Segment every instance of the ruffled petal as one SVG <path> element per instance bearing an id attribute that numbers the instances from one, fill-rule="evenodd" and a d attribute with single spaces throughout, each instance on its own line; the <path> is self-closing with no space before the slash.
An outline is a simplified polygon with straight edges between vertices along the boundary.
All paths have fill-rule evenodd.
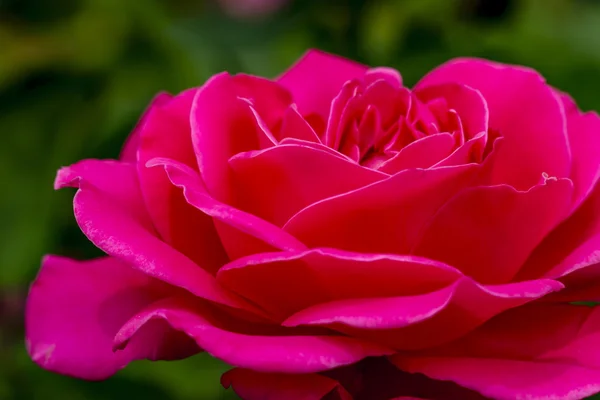
<path id="1" fill-rule="evenodd" d="M 193 146 L 203 180 L 209 193 L 218 200 L 228 202 L 231 198 L 231 179 L 228 161 L 233 155 L 241 152 L 259 149 L 274 139 L 269 129 L 283 116 L 284 111 L 290 106 L 291 99 L 289 93 L 277 83 L 261 78 L 245 75 L 231 76 L 225 72 L 214 76 L 199 89 L 194 99 L 190 117 Z"/>
<path id="2" fill-rule="evenodd" d="M 199 347 L 216 357 L 234 366 L 261 372 L 296 373 L 310 373 L 322 371 L 357 362 L 366 357 L 388 355 L 392 352 L 385 347 L 352 338 L 337 336 L 317 336 L 313 335 L 299 336 L 286 336 L 237 333 L 219 325 L 213 316 L 215 312 L 202 304 L 191 305 L 187 298 L 170 298 L 153 304 L 128 321 L 116 336 L 115 347 L 123 347 L 145 324 L 154 319 L 164 319 L 175 329 L 182 331 L 195 340 Z"/>
<path id="3" fill-rule="evenodd" d="M 326 247 L 369 253 L 408 254 L 415 243 L 419 234 L 429 220 L 446 201 L 462 189 L 473 183 L 480 170 L 479 165 L 465 165 L 427 170 L 415 169 L 405 170 L 389 178 L 347 193 L 332 197 L 315 203 L 300 211 L 287 222 L 284 229 L 311 248 Z"/>
<path id="4" fill-rule="evenodd" d="M 533 304 L 502 314 L 458 341 L 421 356 L 397 355 L 392 357 L 393 362 L 403 370 L 422 373 L 434 379 L 449 380 L 493 398 L 501 400 L 512 400 L 516 398 L 541 399 L 582 399 L 600 392 L 600 356 L 597 344 L 600 339 L 600 308 L 593 308 L 568 305 Z"/>
<path id="5" fill-rule="evenodd" d="M 447 133 L 442 133 L 424 137 L 411 143 L 402 149 L 394 156 L 380 165 L 377 170 L 390 174 L 394 174 L 406 169 L 415 168 L 428 168 L 438 163 L 450 155 L 456 146 L 456 142 L 452 135 Z"/>
<path id="6" fill-rule="evenodd" d="M 296 239 L 278 227 L 256 216 L 222 203 L 208 194 L 199 176 L 190 168 L 173 160 L 163 159 L 155 159 L 150 161 L 148 166 L 162 166 L 173 184 L 182 189 L 187 202 L 217 221 L 217 228 L 223 244 L 230 257 L 234 259 L 251 254 L 277 249 L 286 250 L 302 250 L 306 247 Z"/>
<path id="7" fill-rule="evenodd" d="M 501 64 L 479 59 L 456 59 L 440 66 L 425 76 L 417 85 L 415 90 L 422 90 L 429 86 L 450 83 L 457 83 L 468 86 L 480 92 L 485 99 L 489 110 L 489 127 L 498 131 L 505 140 L 505 144 L 498 155 L 494 167 L 493 184 L 509 184 L 520 190 L 526 190 L 537 183 L 542 173 L 561 178 L 569 177 L 571 170 L 571 157 L 567 134 L 565 113 L 562 103 L 554 91 L 537 72 L 527 68 Z"/>
<path id="8" fill-rule="evenodd" d="M 174 187 L 162 171 L 145 167 L 148 161 L 158 156 L 174 159 L 196 169 L 197 164 L 191 140 L 190 119 L 190 111 L 197 89 L 192 89 L 182 93 L 171 100 L 155 104 L 149 109 L 139 130 L 139 144 L 137 170 L 144 200 L 155 227 L 162 239 L 189 257 L 204 269 L 213 273 L 227 261 L 227 256 L 219 241 L 212 219 L 188 204 L 179 189 Z"/>
<path id="9" fill-rule="evenodd" d="M 463 277 L 453 284 L 440 290 L 420 295 L 380 298 L 342 300 L 319 304 L 303 310 L 287 319 L 283 324 L 292 327 L 305 325 L 326 327 L 354 337 L 361 337 L 379 343 L 383 343 L 397 350 L 416 350 L 438 345 L 458 338 L 498 314 L 512 308 L 517 307 L 563 288 L 561 283 L 551 280 L 540 280 L 498 285 L 479 285 L 469 278 Z"/>
<path id="10" fill-rule="evenodd" d="M 56 188 L 70 186 L 79 188 L 74 199 L 74 207 L 75 217 L 84 234 L 97 246 L 108 254 L 130 264 L 134 268 L 148 275 L 184 289 L 202 298 L 243 310 L 255 309 L 233 294 L 223 289 L 209 273 L 199 267 L 191 260 L 158 238 L 147 214 L 139 188 L 135 165 L 113 161 L 85 160 L 59 171 L 55 183 Z"/>
<path id="11" fill-rule="evenodd" d="M 590 194 L 582 205 L 575 212 L 548 235 L 533 252 L 515 279 L 521 280 L 544 276 L 558 277 L 583 267 L 577 259 L 584 260 L 587 256 L 592 257 L 597 249 L 589 248 L 590 252 L 586 254 L 585 243 L 595 236 L 600 234 L 600 188 L 598 184 L 595 190 Z M 574 252 L 579 255 L 570 257 Z M 573 262 L 567 261 L 569 257 Z"/>
<path id="12" fill-rule="evenodd" d="M 414 249 L 415 254 L 442 261 L 458 268 L 466 275 L 470 276 L 483 283 L 501 283 L 511 281 L 533 250 L 552 229 L 556 227 L 569 212 L 572 199 L 572 183 L 567 179 L 555 181 L 551 180 L 526 192 L 520 192 L 509 186 L 500 186 L 478 187 L 468 189 L 453 198 L 438 211 Z"/>
<path id="13" fill-rule="evenodd" d="M 252 301 L 271 313 L 285 318 L 307 307 L 331 301 L 345 299 L 357 299 L 375 297 L 408 296 L 428 293 L 445 287 L 461 277 L 460 273 L 447 265 L 418 257 L 355 253 L 332 249 L 315 249 L 302 252 L 268 253 L 256 255 L 237 260 L 223 267 L 216 276 L 220 283 Z"/>
<path id="14" fill-rule="evenodd" d="M 278 400 L 282 399 L 291 400 L 321 400 L 325 398 L 329 400 L 352 400 L 352 396 L 335 380 L 318 374 L 295 374 L 261 373 L 246 369 L 236 368 L 225 373 L 221 379 L 222 385 L 227 389 L 232 387 L 236 394 L 245 400 Z"/>
<path id="15" fill-rule="evenodd" d="M 445 83 L 445 84 L 426 86 L 422 88 L 417 88 L 414 93 L 422 101 L 426 103 L 437 100 L 443 99 L 447 105 L 448 109 L 456 111 L 460 119 L 462 127 L 464 128 L 465 138 L 467 140 L 474 137 L 481 132 L 487 133 L 488 129 L 489 112 L 486 101 L 480 92 L 465 85 L 454 83 Z"/>
<path id="16" fill-rule="evenodd" d="M 287 138 L 292 139 L 297 139 L 311 142 L 320 143 L 320 139 L 315 131 L 307 121 L 302 116 L 295 105 L 291 105 L 285 112 L 282 117 L 281 126 L 278 136 L 280 141 Z"/>
<path id="17" fill-rule="evenodd" d="M 574 183 L 575 192 L 574 207 L 579 206 L 587 197 L 597 185 L 600 178 L 600 145 L 598 144 L 600 140 L 600 116 L 595 112 L 582 113 L 577 107 L 574 101 L 566 95 L 562 94 L 561 98 L 565 106 L 567 122 L 567 127 L 573 162 L 570 176 Z"/>
<path id="18" fill-rule="evenodd" d="M 47 256 L 37 277 L 30 290 L 26 308 L 26 338 L 27 350 L 34 361 L 44 368 L 54 372 L 91 380 L 106 379 L 133 360 L 148 358 L 155 359 L 170 359 L 189 356 L 198 351 L 195 343 L 188 341 L 168 342 L 176 336 L 176 331 L 155 326 L 145 332 L 145 341 L 136 343 L 125 351 L 113 352 L 112 347 L 114 336 L 125 322 L 152 302 L 165 294 L 156 281 L 113 258 L 100 258 L 92 261 L 80 262 L 55 256 Z"/>
<path id="19" fill-rule="evenodd" d="M 291 216 L 305 207 L 319 200 L 360 188 L 386 178 L 388 175 L 372 170 L 317 149 L 299 145 L 284 144 L 264 150 L 240 153 L 230 159 L 230 164 L 234 171 L 238 189 L 239 207 L 276 225 L 283 226 Z"/>
<path id="20" fill-rule="evenodd" d="M 368 67 L 346 59 L 317 50 L 309 50 L 300 60 L 276 80 L 291 92 L 301 114 L 305 115 L 316 114 L 320 116 L 323 121 L 327 121 L 332 100 L 338 94 L 344 83 L 350 80 L 363 78 L 368 70 Z"/>

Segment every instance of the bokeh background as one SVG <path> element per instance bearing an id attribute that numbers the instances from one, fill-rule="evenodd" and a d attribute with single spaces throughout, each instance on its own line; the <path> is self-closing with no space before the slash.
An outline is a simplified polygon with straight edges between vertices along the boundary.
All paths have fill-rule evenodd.
<path id="1" fill-rule="evenodd" d="M 23 346 L 23 306 L 29 283 L 35 276 L 42 254 L 57 253 L 83 259 L 99 255 L 99 251 L 86 241 L 73 220 L 71 207 L 72 191 L 53 192 L 52 183 L 56 169 L 86 157 L 115 158 L 124 139 L 153 95 L 162 90 L 173 92 L 202 84 L 210 75 L 224 70 L 276 77 L 308 48 L 316 47 L 374 65 L 386 65 L 398 68 L 409 86 L 435 65 L 459 55 L 478 56 L 531 66 L 542 72 L 551 84 L 572 94 L 583 109 L 600 109 L 600 1 L 592 0 L 133 0 L 0 0 L 0 399 L 193 399 L 232 399 L 236 397 L 219 386 L 219 375 L 228 367 L 204 355 L 176 363 L 137 362 L 104 383 L 87 383 L 45 372 L 29 361 Z"/>

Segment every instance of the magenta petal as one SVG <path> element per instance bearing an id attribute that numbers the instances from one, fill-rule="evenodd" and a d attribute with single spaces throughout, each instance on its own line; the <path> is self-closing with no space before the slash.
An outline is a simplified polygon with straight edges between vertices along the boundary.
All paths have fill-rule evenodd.
<path id="1" fill-rule="evenodd" d="M 55 256 L 46 256 L 38 276 L 30 290 L 26 310 L 26 342 L 28 351 L 33 360 L 44 368 L 56 372 L 85 379 L 95 380 L 107 378 L 133 360 L 148 358 L 169 358 L 170 354 L 161 352 L 162 332 L 153 331 L 140 346 L 133 346 L 123 351 L 113 352 L 112 347 L 114 336 L 125 322 L 160 296 L 156 287 L 151 286 L 151 278 L 112 258 L 100 258 L 92 261 L 80 262 Z M 187 355 L 191 355 L 197 350 L 196 346 L 188 348 Z"/>
<path id="2" fill-rule="evenodd" d="M 368 67 L 343 58 L 316 50 L 310 50 L 290 69 L 276 80 L 292 93 L 294 101 L 302 115 L 317 114 L 325 121 L 327 121 L 331 102 L 346 82 L 353 79 L 361 79 L 367 71 Z"/>
<path id="3" fill-rule="evenodd" d="M 456 339 L 498 314 L 512 308 L 517 307 L 563 288 L 559 282 L 551 280 L 540 280 L 498 285 L 479 285 L 469 278 L 464 277 L 447 287 L 437 291 L 419 295 L 396 297 L 342 300 L 319 304 L 303 310 L 292 316 L 284 322 L 285 326 L 317 325 L 340 331 L 354 337 L 362 337 L 401 350 L 412 350 L 430 347 Z"/>
<path id="4" fill-rule="evenodd" d="M 263 372 L 298 373 L 310 373 L 322 371 L 354 363 L 366 357 L 386 355 L 390 354 L 390 350 L 384 347 L 356 339 L 339 336 L 266 336 L 237 333 L 218 327 L 203 315 L 210 315 L 210 310 L 200 307 L 191 307 L 184 299 L 172 298 L 162 301 L 156 302 L 126 323 L 116 337 L 116 346 L 120 346 L 133 337 L 139 329 L 153 319 L 164 319 L 175 329 L 182 331 L 195 340 L 200 347 L 215 357 L 235 366 Z"/>
<path id="5" fill-rule="evenodd" d="M 398 355 L 393 357 L 393 362 L 405 371 L 423 373 L 433 379 L 450 380 L 495 399 L 512 400 L 518 398 L 545 399 L 583 399 L 600 391 L 600 366 L 597 342 L 600 338 L 600 309 L 568 305 L 537 304 L 515 309 L 499 316 L 458 341 L 423 356 Z"/>
<path id="6" fill-rule="evenodd" d="M 438 99 L 444 99 L 448 109 L 455 110 L 460 118 L 465 134 L 467 140 L 482 132 L 487 132 L 489 115 L 488 109 L 486 101 L 480 92 L 467 86 L 455 83 L 447 83 L 438 85 L 429 86 L 415 90 L 415 95 L 422 101 L 426 103 Z"/>
<path id="7" fill-rule="evenodd" d="M 366 72 L 365 77 L 365 86 L 368 86 L 373 83 L 379 80 L 383 80 L 396 89 L 400 89 L 402 86 L 402 78 L 399 72 L 395 69 L 387 67 L 378 67 L 374 68 L 371 68 Z"/>
<path id="8" fill-rule="evenodd" d="M 269 122 L 276 123 L 289 106 L 291 100 L 288 93 L 276 83 L 264 79 L 245 75 L 233 76 L 223 73 L 210 78 L 198 91 L 194 99 L 190 117 L 193 145 L 202 177 L 209 192 L 214 197 L 222 201 L 228 201 L 232 195 L 230 191 L 231 186 L 228 159 L 239 152 L 258 149 L 270 141 Z"/>
<path id="9" fill-rule="evenodd" d="M 531 362 L 516 360 L 495 360 L 463 357 L 459 358 L 450 358 L 422 357 L 398 362 L 399 367 L 412 372 L 421 372 L 434 379 L 454 381 L 460 385 L 479 392 L 491 398 L 500 400 L 529 399 L 553 399 L 576 400 L 583 399 L 600 392 L 600 371 L 567 364 L 540 362 Z"/>
<path id="10" fill-rule="evenodd" d="M 192 261 L 159 239 L 153 229 L 142 200 L 134 165 L 111 161 L 85 160 L 71 166 L 60 170 L 55 183 L 57 187 L 73 186 L 80 187 L 74 199 L 75 217 L 84 234 L 97 246 L 110 255 L 131 264 L 132 267 L 155 278 L 185 289 L 199 297 L 236 308 L 252 310 L 251 306 L 219 286 L 214 277 L 199 267 Z"/>
<path id="11" fill-rule="evenodd" d="M 296 106 L 291 106 L 284 113 L 279 134 L 279 139 L 283 140 L 287 138 L 303 140 L 311 142 L 320 143 L 320 139 L 315 131 L 298 111 Z"/>
<path id="12" fill-rule="evenodd" d="M 225 373 L 221 379 L 222 384 L 226 389 L 231 387 L 240 398 L 247 400 L 321 400 L 326 398 L 330 400 L 352 400 L 352 396 L 335 380 L 318 374 L 299 374 L 261 373 L 247 369 L 235 368 Z"/>
<path id="13" fill-rule="evenodd" d="M 459 194 L 443 206 L 431 221 L 424 234 L 414 249 L 415 254 L 445 262 L 458 268 L 466 275 L 470 276 L 483 283 L 504 283 L 513 278 L 533 250 L 544 238 L 569 212 L 572 199 L 572 183 L 568 180 L 548 181 L 544 184 L 539 185 L 526 192 L 520 192 L 508 186 L 475 187 Z"/>
<path id="14" fill-rule="evenodd" d="M 182 93 L 166 103 L 149 110 L 143 124 L 139 129 L 139 145 L 137 169 L 144 200 L 155 227 L 162 239 L 187 256 L 203 268 L 213 273 L 226 261 L 227 257 L 219 241 L 212 219 L 188 204 L 179 189 L 173 186 L 164 172 L 146 167 L 147 161 L 159 156 L 174 159 L 196 169 L 197 164 L 191 141 L 190 120 L 190 112 L 196 88 Z"/>
<path id="15" fill-rule="evenodd" d="M 239 74 L 232 77 L 233 82 L 235 86 L 236 95 L 241 98 L 248 100 L 257 113 L 268 127 L 272 127 L 278 123 L 286 111 L 293 102 L 292 95 L 281 85 L 271 80 L 256 76 L 244 74 Z"/>
<path id="16" fill-rule="evenodd" d="M 148 107 L 145 111 L 130 135 L 127 139 L 121 151 L 119 159 L 125 162 L 134 162 L 137 160 L 137 156 L 140 139 L 140 133 L 146 122 L 148 116 L 151 111 L 166 104 L 171 100 L 172 96 L 167 93 L 160 93 L 154 97 Z"/>
<path id="17" fill-rule="evenodd" d="M 378 170 L 389 174 L 393 174 L 409 168 L 428 168 L 438 163 L 450 155 L 456 146 L 455 140 L 450 133 L 442 133 L 424 137 L 411 143 L 402 149 L 393 157 L 381 164 Z"/>
<path id="18" fill-rule="evenodd" d="M 229 160 L 236 179 L 240 207 L 279 226 L 283 226 L 291 216 L 305 207 L 319 200 L 360 188 L 386 178 L 387 175 L 361 166 L 357 164 L 332 155 L 327 152 L 304 146 L 284 144 L 264 150 L 237 154 Z"/>
<path id="19" fill-rule="evenodd" d="M 554 269 L 552 276 L 557 276 L 578 269 L 588 264 L 576 266 L 588 256 L 592 256 L 595 250 L 592 245 L 590 253 L 586 255 L 585 250 L 581 253 L 582 246 L 591 238 L 600 234 L 600 218 L 596 217 L 600 214 L 600 184 L 595 189 L 571 216 L 549 234 L 541 244 L 536 248 L 520 271 L 516 279 L 529 279 L 541 276 L 549 276 L 549 271 Z M 570 265 L 566 259 L 575 252 L 580 253 L 571 259 L 576 263 Z"/>
<path id="20" fill-rule="evenodd" d="M 598 183 L 600 179 L 600 118 L 596 112 L 581 113 L 578 109 L 574 102 L 563 94 L 562 99 L 565 105 L 566 110 L 567 126 L 573 161 L 571 173 L 571 178 L 573 181 L 575 190 L 574 207 L 578 207 L 592 191 Z"/>
<path id="21" fill-rule="evenodd" d="M 279 143 L 282 145 L 296 145 L 304 147 L 312 148 L 313 149 L 318 150 L 329 153 L 329 154 L 350 162 L 355 162 L 351 158 L 319 142 L 310 141 L 294 138 L 285 138 Z"/>
<path id="22" fill-rule="evenodd" d="M 322 247 L 338 248 L 344 250 L 370 253 L 407 254 L 418 238 L 419 234 L 433 215 L 450 197 L 471 184 L 480 170 L 479 165 L 463 165 L 461 166 L 424 170 L 417 169 L 405 170 L 391 177 L 354 191 L 329 198 L 313 204 L 293 216 L 284 226 L 284 230 L 288 232 L 311 248 Z"/>
<path id="23" fill-rule="evenodd" d="M 184 195 L 188 203 L 215 219 L 235 229 L 234 230 L 218 231 L 226 249 L 243 248 L 243 243 L 239 242 L 246 240 L 238 234 L 244 234 L 276 249 L 287 250 L 300 250 L 305 249 L 304 245 L 296 239 L 278 227 L 254 215 L 245 212 L 220 202 L 209 195 L 197 173 L 185 165 L 172 160 L 164 159 L 153 159 L 147 166 L 163 166 L 172 183 L 176 186 L 184 189 Z M 236 253 L 236 258 L 241 255 Z M 240 233 L 235 235 L 234 231 Z"/>
<path id="24" fill-rule="evenodd" d="M 355 299 L 375 297 L 408 296 L 431 292 L 447 286 L 462 276 L 454 269 L 446 265 L 418 257 L 355 253 L 332 249 L 314 249 L 303 252 L 274 253 L 255 255 L 234 261 L 222 268 L 216 276 L 219 282 L 273 313 L 284 318 L 307 307 L 326 302 L 343 299 Z"/>
<path id="25" fill-rule="evenodd" d="M 570 177 L 571 157 L 566 129 L 566 121 L 562 104 L 551 88 L 538 73 L 527 68 L 507 65 L 476 59 L 458 59 L 449 62 L 433 70 L 418 83 L 416 90 L 422 90 L 429 86 L 450 83 L 457 83 L 468 86 L 480 92 L 485 99 L 489 110 L 489 127 L 495 129 L 505 140 L 505 144 L 497 156 L 493 178 L 495 184 L 509 184 L 521 190 L 526 190 L 537 183 L 542 172 L 559 178 Z"/>

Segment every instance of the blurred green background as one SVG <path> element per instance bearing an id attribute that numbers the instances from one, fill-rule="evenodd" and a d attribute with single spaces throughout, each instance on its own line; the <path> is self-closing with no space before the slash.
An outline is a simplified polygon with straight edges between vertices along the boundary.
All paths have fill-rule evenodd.
<path id="1" fill-rule="evenodd" d="M 57 397 L 71 399 L 205 399 L 236 398 L 219 387 L 219 376 L 227 367 L 203 355 L 177 363 L 137 362 L 104 383 L 89 383 L 58 376 L 41 370 L 28 359 L 23 346 L 22 310 L 26 292 L 44 253 L 57 253 L 83 259 L 100 253 L 86 241 L 73 220 L 71 207 L 72 191 L 53 192 L 52 183 L 56 169 L 85 157 L 116 158 L 122 143 L 151 97 L 160 90 L 174 92 L 203 83 L 209 76 L 223 70 L 240 71 L 272 77 L 284 70 L 308 48 L 316 47 L 374 65 L 390 65 L 400 70 L 409 86 L 435 65 L 455 56 L 468 55 L 527 65 L 540 70 L 553 85 L 572 94 L 583 109 L 600 109 L 600 1 L 586 0 L 377 0 L 369 1 L 279 0 L 280 6 L 259 10 L 259 0 L 0 0 L 0 186 L 0 399 L 45 399 Z"/>

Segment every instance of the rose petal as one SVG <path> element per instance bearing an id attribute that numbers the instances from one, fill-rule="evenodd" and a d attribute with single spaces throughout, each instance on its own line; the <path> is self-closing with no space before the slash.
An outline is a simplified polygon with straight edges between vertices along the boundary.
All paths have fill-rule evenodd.
<path id="1" fill-rule="evenodd" d="M 391 177 L 354 191 L 329 198 L 310 205 L 293 216 L 284 226 L 284 230 L 300 240 L 310 248 L 327 247 L 370 253 L 405 254 L 409 252 L 427 222 L 450 197 L 473 182 L 480 169 L 476 164 L 427 170 L 413 169 L 403 171 Z"/>
<path id="2" fill-rule="evenodd" d="M 279 134 L 279 141 L 287 138 L 292 139 L 298 139 L 317 143 L 321 142 L 316 132 L 298 111 L 296 106 L 290 106 L 284 113 Z"/>
<path id="3" fill-rule="evenodd" d="M 283 226 L 291 216 L 305 207 L 319 200 L 360 188 L 386 178 L 387 175 L 331 155 L 328 153 L 314 148 L 297 145 L 282 144 L 265 150 L 241 153 L 233 157 L 229 161 L 235 175 L 240 201 L 239 207 L 278 226 Z"/>
<path id="4" fill-rule="evenodd" d="M 573 163 L 571 173 L 571 178 L 574 183 L 575 192 L 574 207 L 579 206 L 587 197 L 598 183 L 600 179 L 600 145 L 597 144 L 600 140 L 600 118 L 596 112 L 583 113 L 579 110 L 573 100 L 562 93 L 561 98 L 565 105 L 568 131 Z"/>
<path id="5" fill-rule="evenodd" d="M 227 261 L 227 256 L 219 241 L 212 219 L 188 204 L 179 189 L 174 187 L 162 171 L 145 167 L 148 160 L 160 156 L 174 159 L 194 168 L 197 164 L 192 145 L 189 117 L 193 99 L 197 90 L 193 89 L 182 93 L 167 103 L 155 106 L 148 111 L 143 124 L 139 129 L 139 151 L 137 169 L 144 200 L 155 227 L 165 241 L 186 255 L 203 268 L 213 273 Z"/>
<path id="6" fill-rule="evenodd" d="M 267 336 L 236 333 L 220 327 L 207 318 L 212 312 L 204 305 L 191 306 L 186 299 L 171 298 L 153 304 L 127 322 L 116 336 L 115 346 L 120 347 L 133 337 L 140 328 L 153 319 L 164 319 L 175 329 L 182 331 L 195 340 L 198 346 L 214 356 L 234 366 L 251 369 L 260 372 L 299 373 L 310 373 L 322 371 L 354 363 L 368 356 L 377 356 L 390 354 L 390 349 L 356 339 L 339 336 Z"/>
<path id="7" fill-rule="evenodd" d="M 221 379 L 222 385 L 227 389 L 232 387 L 236 394 L 244 399 L 253 400 L 278 400 L 282 399 L 291 400 L 320 400 L 326 398 L 332 400 L 352 400 L 352 396 L 335 380 L 318 374 L 295 374 L 261 373 L 247 369 L 235 368 L 225 373 Z"/>
<path id="8" fill-rule="evenodd" d="M 310 50 L 293 66 L 276 80 L 291 92 L 299 110 L 302 115 L 317 114 L 325 121 L 327 121 L 331 102 L 341 89 L 344 83 L 352 79 L 358 79 L 364 77 L 368 67 L 340 57 L 316 50 Z"/>
<path id="9" fill-rule="evenodd" d="M 367 86 L 379 80 L 383 80 L 396 89 L 400 89 L 402 86 L 402 78 L 400 73 L 395 69 L 387 67 L 375 67 L 368 70 L 365 75 L 365 83 Z"/>
<path id="10" fill-rule="evenodd" d="M 153 329 L 146 331 L 146 341 L 132 346 L 127 350 L 115 353 L 111 350 L 114 336 L 125 322 L 142 309 L 161 296 L 161 290 L 152 279 L 116 259 L 107 257 L 85 262 L 80 262 L 55 256 L 47 256 L 37 277 L 30 290 L 26 308 L 26 339 L 27 349 L 33 360 L 45 369 L 80 378 L 94 380 L 107 378 L 133 360 L 148 358 L 156 359 L 175 358 L 191 355 L 198 351 L 196 346 L 187 341 L 179 342 L 182 346 L 177 348 L 164 340 L 175 332 Z"/>
<path id="11" fill-rule="evenodd" d="M 194 99 L 190 117 L 193 145 L 202 177 L 210 194 L 221 201 L 228 201 L 232 195 L 228 159 L 239 152 L 258 149 L 269 140 L 265 135 L 269 135 L 269 124 L 278 120 L 289 106 L 291 100 L 288 93 L 276 83 L 260 78 L 246 75 L 230 76 L 226 72 L 214 76 L 199 89 Z M 256 117 L 267 118 L 262 122 Z"/>
<path id="12" fill-rule="evenodd" d="M 207 192 L 200 178 L 194 171 L 183 164 L 167 159 L 154 159 L 149 162 L 148 166 L 162 166 L 173 184 L 184 189 L 184 196 L 187 202 L 221 223 L 217 227 L 222 241 L 225 248 L 232 259 L 259 252 L 270 251 L 274 249 L 289 250 L 302 250 L 306 247 L 296 239 L 278 227 L 256 216 L 222 203 L 210 196 Z"/>
<path id="13" fill-rule="evenodd" d="M 406 371 L 423 373 L 433 379 L 450 380 L 495 399 L 511 400 L 517 398 L 545 399 L 549 398 L 564 399 L 581 399 L 600 392 L 600 367 L 597 343 L 600 338 L 600 308 L 591 308 L 566 305 L 537 304 L 515 309 L 497 317 L 457 342 L 423 356 L 396 355 L 392 358 L 394 363 Z"/>
<path id="14" fill-rule="evenodd" d="M 501 64 L 479 59 L 455 59 L 435 69 L 424 77 L 416 86 L 417 91 L 433 85 L 448 83 L 460 83 L 479 91 L 485 99 L 489 108 L 490 127 L 499 131 L 506 142 L 496 160 L 493 178 L 495 184 L 509 184 L 520 190 L 526 190 L 537 183 L 542 173 L 561 178 L 570 176 L 571 164 L 571 157 L 566 129 L 566 121 L 562 104 L 551 88 L 537 72 L 526 68 Z"/>
<path id="15" fill-rule="evenodd" d="M 564 263 L 565 259 L 575 252 L 594 236 L 600 233 L 600 218 L 596 217 L 600 214 L 600 185 L 598 185 L 576 212 L 554 229 L 534 251 L 518 274 L 516 279 L 529 279 L 533 277 L 546 276 L 556 277 L 573 270 L 573 268 L 579 261 L 574 264 Z M 593 246 L 589 254 L 579 254 L 576 258 L 584 259 L 593 254 Z M 553 269 L 552 276 L 548 273 Z"/>
<path id="16" fill-rule="evenodd" d="M 134 165 L 111 161 L 85 160 L 59 171 L 55 184 L 57 188 L 69 186 L 79 188 L 74 200 L 75 217 L 84 234 L 97 246 L 110 255 L 131 264 L 132 267 L 148 275 L 184 289 L 202 298 L 243 310 L 253 310 L 252 306 L 220 287 L 213 276 L 199 267 L 192 261 L 159 239 L 153 230 L 142 200 Z"/>
<path id="17" fill-rule="evenodd" d="M 430 347 L 456 339 L 500 313 L 544 296 L 549 293 L 562 289 L 563 285 L 554 280 L 540 280 L 498 285 L 480 285 L 471 279 L 464 277 L 447 287 L 430 293 L 411 296 L 363 299 L 348 299 L 319 304 L 303 310 L 287 319 L 283 324 L 292 327 L 307 325 L 323 326 L 346 334 L 353 337 L 361 337 L 378 343 L 382 343 L 399 350 L 414 350 Z"/>
<path id="18" fill-rule="evenodd" d="M 513 278 L 533 250 L 569 211 L 572 197 L 572 183 L 568 180 L 549 181 L 544 184 L 539 185 L 526 192 L 520 192 L 508 186 L 499 186 L 479 187 L 468 189 L 454 197 L 438 211 L 414 249 L 414 254 L 442 261 L 458 268 L 465 274 L 483 283 L 504 283 Z"/>
<path id="19" fill-rule="evenodd" d="M 416 89 L 414 93 L 421 101 L 427 103 L 440 98 L 445 100 L 448 108 L 456 111 L 461 121 L 465 134 L 467 140 L 482 132 L 487 132 L 489 115 L 488 109 L 486 101 L 480 92 L 470 87 L 461 84 L 453 83 L 448 83 L 439 85 L 427 86 Z"/>
<path id="20" fill-rule="evenodd" d="M 487 132 L 480 132 L 459 147 L 447 157 L 434 165 L 435 168 L 439 167 L 465 164 L 475 162 L 481 162 L 485 159 L 484 154 L 486 148 L 487 136 Z M 493 163 L 489 163 L 491 167 Z"/>
<path id="21" fill-rule="evenodd" d="M 450 133 L 442 133 L 424 137 L 411 143 L 402 149 L 393 157 L 381 164 L 378 170 L 389 174 L 393 174 L 409 168 L 428 168 L 439 162 L 449 156 L 452 152 L 456 144 L 455 140 Z"/>
<path id="22" fill-rule="evenodd" d="M 440 289 L 453 282 L 461 276 L 456 270 L 443 264 L 413 256 L 400 256 L 376 254 L 353 253 L 332 249 L 315 249 L 302 252 L 259 254 L 234 261 L 221 269 L 217 276 L 219 282 L 273 313 L 284 318 L 307 307 L 317 304 L 334 300 L 423 294 Z"/>

